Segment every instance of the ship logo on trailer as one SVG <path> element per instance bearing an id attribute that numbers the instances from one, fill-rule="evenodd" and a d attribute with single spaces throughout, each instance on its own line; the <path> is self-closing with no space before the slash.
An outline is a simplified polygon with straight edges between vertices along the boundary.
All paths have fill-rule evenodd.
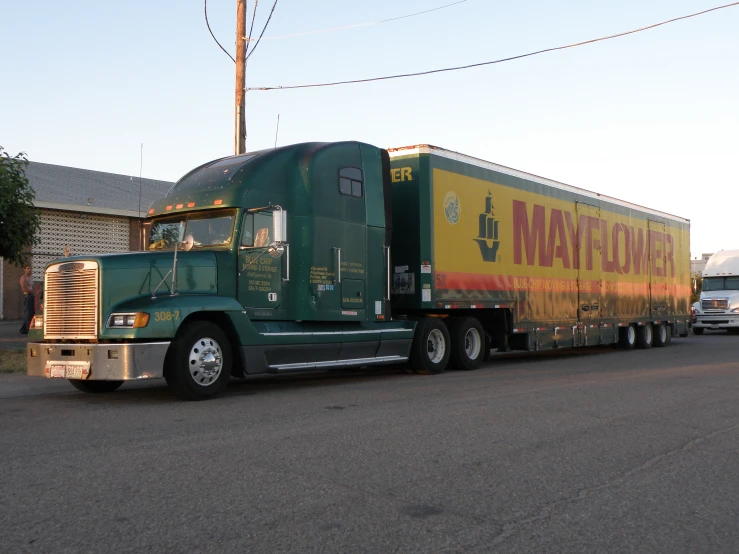
<path id="1" fill-rule="evenodd" d="M 492 194 L 488 190 L 488 195 L 485 200 L 484 212 L 479 214 L 479 232 L 477 237 L 473 240 L 478 244 L 482 258 L 484 262 L 497 262 L 497 255 L 500 244 L 498 231 L 499 227 L 499 221 L 495 219 Z"/>
<path id="2" fill-rule="evenodd" d="M 461 213 L 461 207 L 459 199 L 455 193 L 450 191 L 446 195 L 444 199 L 444 211 L 447 221 L 451 224 L 455 224 L 459 221 Z"/>

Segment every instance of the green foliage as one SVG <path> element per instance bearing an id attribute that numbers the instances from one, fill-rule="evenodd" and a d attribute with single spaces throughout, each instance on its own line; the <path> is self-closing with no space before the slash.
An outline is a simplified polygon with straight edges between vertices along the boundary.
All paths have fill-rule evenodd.
<path id="1" fill-rule="evenodd" d="M 33 204 L 35 194 L 25 174 L 25 169 L 29 163 L 24 152 L 12 157 L 0 146 L 0 256 L 12 263 L 23 266 L 28 260 L 30 247 L 39 243 L 38 233 L 40 229 L 40 214 Z"/>

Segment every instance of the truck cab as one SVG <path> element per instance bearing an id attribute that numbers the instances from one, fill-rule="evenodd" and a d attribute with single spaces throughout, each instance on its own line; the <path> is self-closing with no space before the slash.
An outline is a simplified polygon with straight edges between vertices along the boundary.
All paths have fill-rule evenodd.
<path id="1" fill-rule="evenodd" d="M 705 329 L 726 330 L 731 333 L 739 333 L 739 250 L 723 250 L 714 254 L 707 262 L 702 278 L 702 289 L 699 301 L 693 304 L 694 313 L 693 332 L 697 335 L 702 335 Z"/>
<path id="2" fill-rule="evenodd" d="M 113 390 L 124 381 L 164 377 L 178 395 L 192 400 L 216 395 L 231 376 L 393 363 L 408 360 L 415 322 L 391 322 L 390 287 L 390 173 L 388 151 L 356 141 L 329 143 L 305 143 L 222 158 L 197 167 L 178 180 L 166 196 L 149 207 L 145 224 L 145 251 L 125 254 L 71 257 L 51 262 L 45 273 L 45 312 L 35 319 L 28 349 L 28 374 L 69 379 L 74 386 L 89 393 Z"/>

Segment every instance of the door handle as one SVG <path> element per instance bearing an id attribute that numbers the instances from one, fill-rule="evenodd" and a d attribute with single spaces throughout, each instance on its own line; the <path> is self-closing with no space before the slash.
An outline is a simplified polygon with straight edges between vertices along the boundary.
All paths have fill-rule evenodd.
<path id="1" fill-rule="evenodd" d="M 391 254 L 391 249 L 388 245 L 384 247 L 385 253 L 387 270 L 386 273 L 386 294 L 384 300 L 389 301 L 391 298 Z"/>
<path id="2" fill-rule="evenodd" d="M 335 247 L 333 248 L 337 253 L 337 277 L 338 279 L 334 281 L 339 284 L 341 283 L 341 248 L 339 247 Z"/>

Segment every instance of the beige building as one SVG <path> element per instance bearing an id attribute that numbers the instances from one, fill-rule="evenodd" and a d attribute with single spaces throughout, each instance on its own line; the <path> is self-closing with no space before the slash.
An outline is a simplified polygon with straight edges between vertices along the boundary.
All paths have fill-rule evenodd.
<path id="1" fill-rule="evenodd" d="M 169 182 L 35 162 L 30 162 L 25 172 L 36 195 L 34 204 L 41 212 L 40 244 L 32 247 L 33 278 L 37 287 L 41 287 L 45 265 L 52 260 L 65 255 L 66 248 L 72 255 L 123 252 L 140 250 L 142 246 L 141 222 L 152 201 L 165 195 L 174 183 Z M 22 300 L 19 283 L 22 268 L 9 264 L 0 257 L 0 319 L 20 319 L 23 313 Z"/>
<path id="2" fill-rule="evenodd" d="M 696 258 L 691 261 L 691 266 L 690 270 L 692 275 L 698 277 L 698 278 L 702 277 L 702 273 L 705 268 L 707 262 L 714 253 L 703 253 L 700 258 Z"/>

